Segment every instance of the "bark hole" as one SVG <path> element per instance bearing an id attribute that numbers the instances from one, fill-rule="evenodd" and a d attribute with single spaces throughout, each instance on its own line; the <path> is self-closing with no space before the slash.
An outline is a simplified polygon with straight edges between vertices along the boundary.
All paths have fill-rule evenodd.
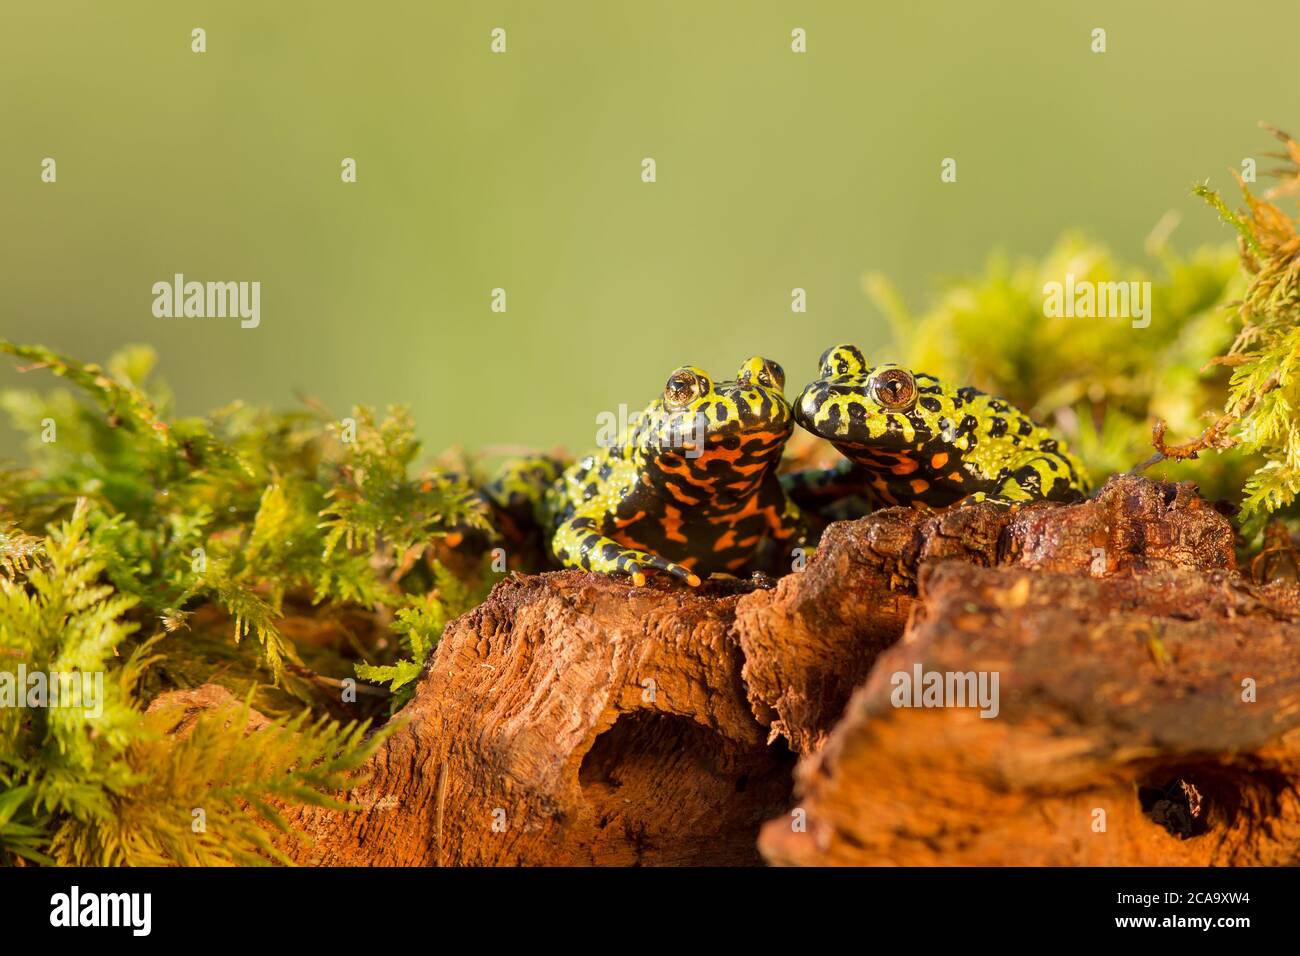
<path id="1" fill-rule="evenodd" d="M 769 746 L 748 746 L 732 741 L 685 717 L 642 711 L 623 715 L 593 742 L 578 771 L 583 797 L 583 820 L 589 827 L 595 857 L 613 856 L 609 863 L 713 865 L 762 863 L 755 844 L 762 821 L 785 811 L 791 802 L 794 755 L 782 742 Z"/>

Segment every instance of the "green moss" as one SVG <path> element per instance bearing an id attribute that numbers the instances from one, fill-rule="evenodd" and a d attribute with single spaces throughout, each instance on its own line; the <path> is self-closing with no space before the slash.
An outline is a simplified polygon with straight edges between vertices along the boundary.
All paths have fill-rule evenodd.
<path id="1" fill-rule="evenodd" d="M 1246 208 L 1233 213 L 1216 193 L 1203 186 L 1197 190 L 1238 233 L 1240 257 L 1248 283 L 1235 311 L 1240 325 L 1230 345 L 1216 361 L 1232 371 L 1222 415 L 1191 445 L 1222 450 L 1233 448 L 1256 455 L 1263 460 L 1245 483 L 1243 506 L 1248 530 L 1258 532 L 1269 515 L 1279 511 L 1291 516 L 1300 486 L 1300 430 L 1296 422 L 1296 409 L 1300 407 L 1300 262 L 1300 228 L 1296 219 L 1271 200 L 1300 195 L 1300 146 L 1287 134 L 1272 130 L 1285 147 L 1280 168 L 1273 172 L 1280 185 L 1259 197 L 1244 182 L 1240 183 Z"/>
<path id="2" fill-rule="evenodd" d="M 317 410 L 275 414 L 234 404 L 204 418 L 174 419 L 166 387 L 152 380 L 153 352 L 137 346 L 100 365 L 84 364 L 45 349 L 0 342 L 30 370 L 49 370 L 80 390 L 7 391 L 0 404 L 30 437 L 28 465 L 0 473 L 0 649 L 8 670 L 102 673 L 107 688 L 101 716 L 73 708 L 0 709 L 0 857 L 87 864 L 248 862 L 276 857 L 258 820 L 279 825 L 269 798 L 322 804 L 362 762 L 378 740 L 355 721 L 342 721 L 357 659 L 368 660 L 394 692 L 390 712 L 410 697 L 410 684 L 383 669 L 419 670 L 447 620 L 480 597 L 483 581 L 460 582 L 432 557 L 438 539 L 487 528 L 483 504 L 463 477 L 436 469 L 415 472 L 418 444 L 404 409 L 378 416 L 364 408 L 337 422 Z M 212 711 L 189 736 L 171 738 L 163 717 L 144 708 L 158 693 L 211 681 L 223 684 L 276 720 L 248 738 L 237 707 Z M 366 622 L 365 634 L 303 639 L 305 621 L 341 620 L 349 613 Z M 208 830 L 192 830 L 191 810 L 205 812 Z"/>

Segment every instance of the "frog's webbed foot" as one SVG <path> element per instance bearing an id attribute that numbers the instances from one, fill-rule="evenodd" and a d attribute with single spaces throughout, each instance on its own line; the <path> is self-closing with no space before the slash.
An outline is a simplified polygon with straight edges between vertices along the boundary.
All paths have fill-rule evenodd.
<path id="1" fill-rule="evenodd" d="M 698 587 L 701 583 L 701 578 L 688 568 L 647 552 L 623 549 L 619 559 L 621 564 L 626 558 L 626 566 L 618 569 L 630 574 L 636 586 L 644 586 L 646 579 L 646 570 L 654 570 L 665 572 L 683 581 L 692 587 Z M 620 547 L 614 542 L 615 547 Z"/>
<path id="2" fill-rule="evenodd" d="M 560 526 L 552 541 L 553 552 L 564 566 L 606 573 L 621 573 L 629 575 L 637 586 L 644 586 L 648 571 L 660 571 L 678 578 L 693 587 L 700 585 L 702 579 L 688 568 L 648 552 L 626 547 L 598 531 L 594 518 L 580 516 L 571 519 Z"/>

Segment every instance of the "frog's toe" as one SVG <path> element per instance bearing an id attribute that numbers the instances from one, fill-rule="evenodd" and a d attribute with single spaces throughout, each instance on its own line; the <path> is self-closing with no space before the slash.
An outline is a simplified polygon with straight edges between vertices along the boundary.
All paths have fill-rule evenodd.
<path id="1" fill-rule="evenodd" d="M 954 503 L 951 507 L 956 508 L 966 507 L 974 504 L 985 503 L 1005 509 L 1010 509 L 1019 503 L 1011 499 L 997 494 L 991 494 L 984 492 L 977 492 L 972 494 L 965 496 Z"/>
<path id="2" fill-rule="evenodd" d="M 647 567 L 670 574 L 686 583 L 692 587 L 698 587 L 702 580 L 688 568 L 657 556 L 647 556 L 642 563 Z"/>

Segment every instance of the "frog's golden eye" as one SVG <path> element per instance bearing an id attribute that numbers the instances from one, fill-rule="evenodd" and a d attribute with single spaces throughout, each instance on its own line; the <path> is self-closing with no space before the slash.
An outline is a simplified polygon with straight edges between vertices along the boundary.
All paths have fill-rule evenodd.
<path id="1" fill-rule="evenodd" d="M 708 383 L 701 375 L 689 369 L 679 369 L 670 376 L 664 389 L 664 402 L 667 407 L 677 409 L 684 408 L 707 392 Z"/>
<path id="2" fill-rule="evenodd" d="M 911 408 L 915 403 L 917 396 L 915 380 L 910 372 L 901 368 L 887 368 L 874 375 L 872 382 L 872 392 L 877 401 L 886 409 L 892 411 L 901 411 Z"/>

